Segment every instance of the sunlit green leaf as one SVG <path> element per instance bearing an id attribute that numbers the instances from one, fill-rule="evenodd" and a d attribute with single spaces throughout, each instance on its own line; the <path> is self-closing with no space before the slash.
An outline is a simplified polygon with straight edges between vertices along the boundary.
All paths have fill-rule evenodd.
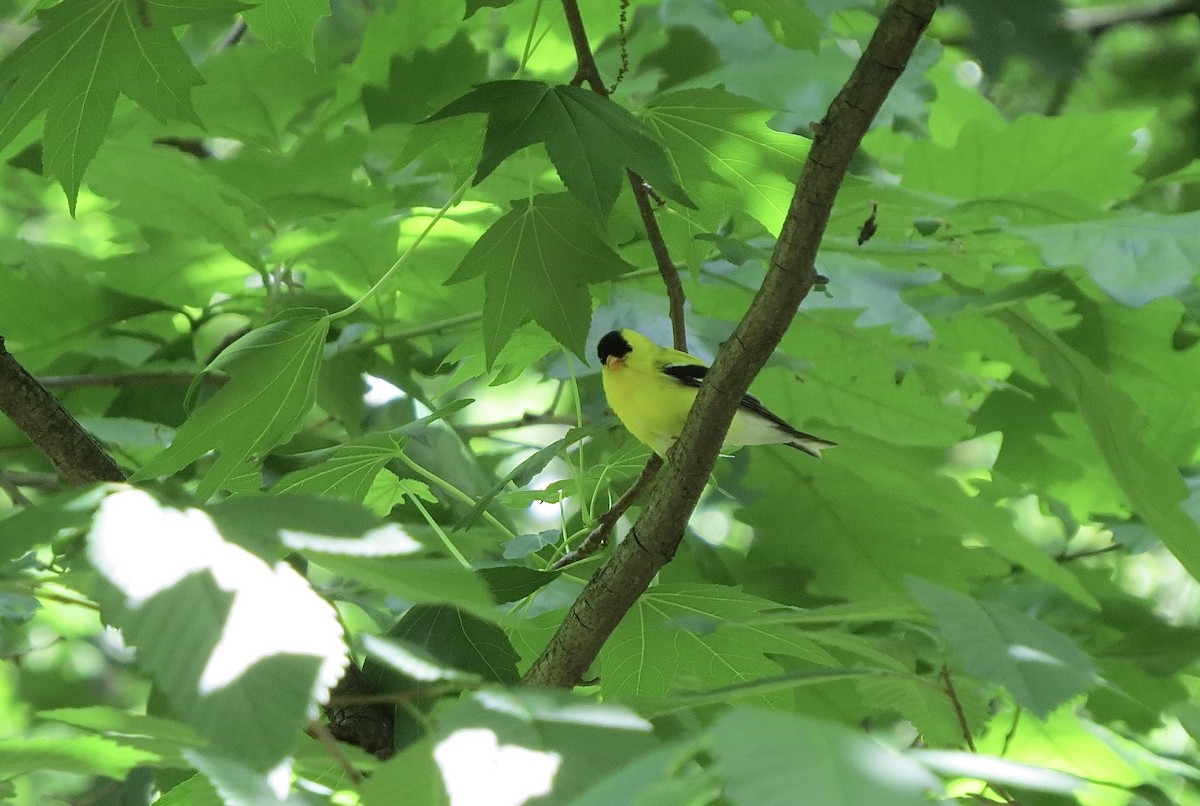
<path id="1" fill-rule="evenodd" d="M 0 86 L 9 85 L 0 103 L 0 148 L 7 144 L 40 113 L 46 109 L 44 157 L 46 170 L 59 178 L 73 213 L 84 170 L 95 155 L 111 120 L 118 92 L 129 96 L 161 119 L 198 121 L 191 105 L 190 90 L 202 80 L 169 28 L 147 24 L 135 0 L 71 0 L 40 12 L 41 27 L 0 63 Z"/>
<path id="2" fill-rule="evenodd" d="M 197 495 L 206 500 L 246 460 L 260 459 L 269 450 L 292 435 L 314 402 L 316 379 L 328 325 L 324 311 L 302 309 L 286 313 L 234 343 L 222 357 L 221 365 L 232 378 L 181 427 L 171 445 L 139 470 L 134 479 L 144 479 L 176 472 L 213 450 L 219 456 L 205 474 Z"/>

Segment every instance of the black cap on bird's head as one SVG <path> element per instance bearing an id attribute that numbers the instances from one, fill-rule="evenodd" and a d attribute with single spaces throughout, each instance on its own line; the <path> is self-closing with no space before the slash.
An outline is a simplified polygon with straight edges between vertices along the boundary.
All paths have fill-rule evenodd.
<path id="1" fill-rule="evenodd" d="M 597 351 L 601 364 L 607 365 L 610 357 L 620 360 L 625 358 L 632 350 L 632 346 L 620 331 L 614 330 L 604 335 L 597 344 Z"/>

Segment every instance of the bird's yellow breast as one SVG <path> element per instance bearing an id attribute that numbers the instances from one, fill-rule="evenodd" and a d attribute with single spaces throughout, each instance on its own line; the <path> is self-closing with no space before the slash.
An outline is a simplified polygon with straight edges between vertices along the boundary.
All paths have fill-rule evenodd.
<path id="1" fill-rule="evenodd" d="M 657 367 L 646 370 L 620 361 L 603 369 L 602 379 L 606 397 L 613 411 L 631 433 L 662 456 L 681 431 L 695 397 L 695 390 L 682 386 L 663 375 Z"/>

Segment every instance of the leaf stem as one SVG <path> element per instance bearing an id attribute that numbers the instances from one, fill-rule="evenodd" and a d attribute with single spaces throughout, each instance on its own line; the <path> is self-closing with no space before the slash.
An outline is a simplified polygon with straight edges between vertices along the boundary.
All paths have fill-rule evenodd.
<path id="1" fill-rule="evenodd" d="M 578 495 L 583 521 L 586 523 L 591 521 L 590 505 L 585 494 L 584 485 L 585 471 L 584 444 L 581 440 L 577 447 L 578 467 L 577 475 Z M 573 356 L 564 348 L 563 353 L 567 365 L 572 387 L 572 394 L 577 427 L 582 426 L 583 420 L 578 383 L 574 367 Z"/>
<path id="2" fill-rule="evenodd" d="M 473 570 L 472 565 L 454 544 L 446 533 L 420 501 L 418 495 L 406 493 L 406 497 L 418 510 L 445 546 L 448 552 L 467 570 Z"/>
<path id="3" fill-rule="evenodd" d="M 537 0 L 528 32 L 522 55 L 516 71 L 513 78 L 518 78 L 523 74 L 529 59 L 532 53 L 534 36 L 536 27 L 539 20 L 542 8 L 543 0 Z"/>
<path id="4" fill-rule="evenodd" d="M 437 212 L 422 231 L 417 235 L 405 251 L 367 292 L 358 299 L 340 311 L 328 314 L 325 319 L 331 322 L 351 315 L 364 305 L 366 301 L 375 295 L 410 258 L 424 239 L 432 230 L 461 199 L 462 194 L 467 190 L 474 178 L 467 180 L 453 192 L 445 204 Z"/>
<path id="5" fill-rule="evenodd" d="M 474 498 L 451 483 L 425 468 L 414 461 L 403 452 L 398 452 L 397 457 L 400 462 L 417 474 L 440 487 L 448 493 L 463 503 L 473 507 L 477 503 Z M 481 516 L 509 539 L 515 538 L 517 535 L 485 509 Z"/>

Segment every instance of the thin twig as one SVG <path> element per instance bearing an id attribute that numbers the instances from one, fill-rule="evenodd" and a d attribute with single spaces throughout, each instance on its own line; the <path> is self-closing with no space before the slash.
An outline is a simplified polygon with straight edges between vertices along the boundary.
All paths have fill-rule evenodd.
<path id="1" fill-rule="evenodd" d="M 156 372 L 95 374 L 48 376 L 39 377 L 38 381 L 44 388 L 68 389 L 90 387 L 112 387 L 142 385 L 155 385 L 184 386 L 190 385 L 198 377 L 196 372 L 163 371 Z M 199 382 L 205 385 L 214 386 L 224 385 L 228 380 L 228 376 L 217 373 L 206 373 L 200 376 Z"/>
<path id="2" fill-rule="evenodd" d="M 324 724 L 314 721 L 308 726 L 308 733 L 319 741 L 338 765 L 346 774 L 350 782 L 356 786 L 361 785 L 364 779 L 362 774 L 355 768 L 353 764 L 340 747 L 336 739 Z"/>
<path id="3" fill-rule="evenodd" d="M 9 496 L 11 503 L 15 506 L 27 506 L 32 503 L 21 491 L 18 484 L 5 473 L 0 473 L 0 488 Z"/>
<path id="4" fill-rule="evenodd" d="M 335 695 L 330 697 L 328 705 L 336 707 L 354 705 L 401 705 L 424 699 L 436 698 L 478 688 L 478 684 L 468 681 L 440 684 L 410 689 L 403 692 L 388 694 L 346 695 Z"/>
<path id="5" fill-rule="evenodd" d="M 575 417 L 571 416 L 547 414 L 539 414 L 528 412 L 518 418 L 483 424 L 456 426 L 455 430 L 464 437 L 489 436 L 496 432 L 541 425 L 577 426 L 587 424 L 578 422 Z"/>
<path id="6" fill-rule="evenodd" d="M 1056 562 L 1062 564 L 1071 562 L 1079 559 L 1101 555 L 1121 550 L 1123 547 L 1117 543 L 1112 544 L 1099 548 L 1080 551 L 1072 554 L 1068 554 L 1064 551 L 1055 558 Z"/>
<path id="7" fill-rule="evenodd" d="M 973 739 L 969 724 L 955 688 L 947 663 L 944 662 L 941 668 L 940 676 L 944 684 L 944 689 L 951 703 L 960 727 L 961 733 L 970 752 L 977 753 L 978 751 Z M 991 789 L 1004 798 L 1006 803 L 1013 804 L 1018 803 L 1004 787 L 992 782 L 986 782 L 986 787 Z"/>
<path id="8" fill-rule="evenodd" d="M 969 750 L 973 753 L 977 751 L 968 722 L 951 677 L 947 663 L 943 663 L 940 674 L 944 684 L 944 689 L 953 707 L 962 735 Z"/>
<path id="9" fill-rule="evenodd" d="M 665 240 L 651 204 L 650 194 L 651 190 L 638 174 L 630 170 L 628 173 L 634 196 L 656 263 L 667 292 L 669 304 L 669 315 L 672 327 L 673 346 L 678 350 L 686 352 L 688 348 L 686 335 L 685 314 L 686 298 L 678 270 L 671 258 Z"/>
<path id="10" fill-rule="evenodd" d="M 579 546 L 566 554 L 552 565 L 551 570 L 558 570 L 588 557 L 609 543 L 612 531 L 619 520 L 651 483 L 662 465 L 662 458 L 654 454 L 647 462 L 639 477 L 611 507 L 597 519 L 596 525 Z"/>

